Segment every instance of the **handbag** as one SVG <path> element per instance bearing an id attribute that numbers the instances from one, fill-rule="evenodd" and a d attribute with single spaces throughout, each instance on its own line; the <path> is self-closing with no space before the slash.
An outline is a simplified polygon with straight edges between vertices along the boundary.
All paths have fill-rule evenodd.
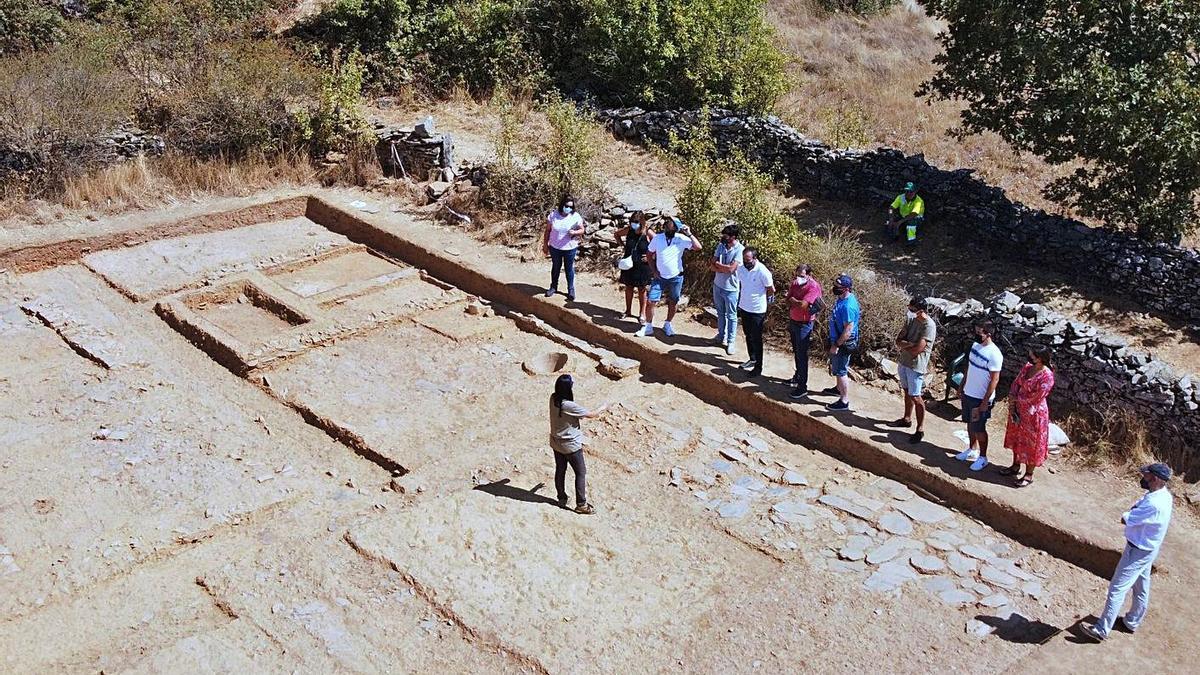
<path id="1" fill-rule="evenodd" d="M 822 297 L 818 296 L 814 301 L 810 303 L 808 308 L 810 317 L 814 317 L 826 309 L 826 304 Z"/>
<path id="2" fill-rule="evenodd" d="M 621 258 L 614 259 L 614 266 L 621 271 L 626 271 L 632 269 L 633 265 L 633 257 L 632 255 Z"/>

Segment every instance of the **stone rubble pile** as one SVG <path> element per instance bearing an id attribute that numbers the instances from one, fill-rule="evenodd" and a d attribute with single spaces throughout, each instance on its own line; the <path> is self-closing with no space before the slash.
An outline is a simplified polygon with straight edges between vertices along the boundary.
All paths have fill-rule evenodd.
<path id="1" fill-rule="evenodd" d="M 454 181 L 457 175 L 454 168 L 453 141 L 452 135 L 436 132 L 432 118 L 428 118 L 410 128 L 375 123 L 376 153 L 385 176 L 396 178 L 411 178 L 420 182 L 429 181 L 448 184 Z"/>
<path id="2" fill-rule="evenodd" d="M 53 157 L 70 158 L 72 162 L 103 166 L 124 162 L 142 155 L 157 156 L 163 153 L 165 144 L 162 138 L 129 124 L 124 124 L 109 132 L 81 144 L 60 145 L 49 150 Z M 16 174 L 30 174 L 48 170 L 49 158 L 39 153 L 12 146 L 0 146 L 0 177 Z"/>
<path id="3" fill-rule="evenodd" d="M 926 202 L 930 227 L 969 228 L 998 250 L 1029 262 L 1047 264 L 1067 275 L 1098 284 L 1134 299 L 1159 312 L 1193 322 L 1200 321 L 1200 252 L 1164 243 L 1148 243 L 1130 235 L 1089 226 L 1078 221 L 1033 209 L 1009 199 L 1002 189 L 985 184 L 968 169 L 948 171 L 930 165 L 921 154 L 910 156 L 891 148 L 837 150 L 804 135 L 773 116 L 748 116 L 714 109 L 707 118 L 719 155 L 726 156 L 735 149 L 801 192 L 878 208 L 882 223 L 885 201 L 890 201 L 906 181 L 915 181 Z M 636 108 L 602 110 L 598 113 L 618 138 L 669 147 L 671 135 L 685 138 L 701 117 L 696 111 L 649 112 Z"/>
<path id="4" fill-rule="evenodd" d="M 996 343 L 1005 355 L 1001 385 L 1006 388 L 1026 360 L 1026 350 L 1031 343 L 1045 343 L 1053 348 L 1056 384 L 1050 399 L 1052 410 L 1071 408 L 1098 411 L 1110 407 L 1127 409 L 1146 422 L 1158 441 L 1184 448 L 1200 448 L 1200 383 L 1194 375 L 1176 371 L 1168 364 L 1130 346 L 1123 338 L 1101 332 L 1094 326 L 1071 319 L 1035 303 L 1026 303 L 1016 294 L 1007 291 L 996 296 L 986 305 L 974 299 L 959 303 L 939 298 L 929 298 L 933 315 L 938 323 L 944 363 L 949 363 L 969 347 L 975 321 L 982 316 L 991 319 L 997 327 Z"/>

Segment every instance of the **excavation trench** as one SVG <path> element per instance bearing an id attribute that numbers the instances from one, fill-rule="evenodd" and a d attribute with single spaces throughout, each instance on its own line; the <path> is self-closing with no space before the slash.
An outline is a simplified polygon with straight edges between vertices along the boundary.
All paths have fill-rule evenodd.
<path id="1" fill-rule="evenodd" d="M 847 432 L 836 423 L 828 423 L 784 402 L 748 390 L 695 364 L 654 348 L 616 329 L 600 325 L 585 313 L 548 302 L 522 284 L 492 277 L 452 256 L 368 222 L 316 197 L 309 197 L 305 216 L 332 231 L 423 270 L 451 285 L 485 299 L 537 317 L 556 328 L 642 363 L 643 373 L 670 382 L 709 403 L 753 421 L 785 439 L 820 451 L 838 460 L 871 473 L 903 482 L 983 521 L 992 528 L 1024 544 L 1039 549 L 1100 576 L 1109 575 L 1121 552 L 1055 523 L 1037 513 L 973 489 L 973 483 L 956 481 L 933 468 L 911 463 Z"/>

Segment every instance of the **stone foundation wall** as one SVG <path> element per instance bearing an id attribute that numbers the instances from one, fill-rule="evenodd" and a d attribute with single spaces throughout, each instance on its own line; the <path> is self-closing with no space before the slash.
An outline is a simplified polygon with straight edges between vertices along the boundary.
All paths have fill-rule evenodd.
<path id="1" fill-rule="evenodd" d="M 975 299 L 960 303 L 930 297 L 931 311 L 939 325 L 939 344 L 944 365 L 969 348 L 976 319 L 989 318 L 996 324 L 995 341 L 1005 355 L 1000 389 L 1005 392 L 1026 360 L 1026 353 L 1031 343 L 1043 343 L 1052 347 L 1056 384 L 1049 401 L 1055 418 L 1070 409 L 1099 414 L 1114 408 L 1129 411 L 1145 423 L 1164 456 L 1184 461 L 1176 470 L 1200 471 L 1200 382 L 1191 374 L 1177 372 L 1169 365 L 1129 346 L 1124 339 L 1102 332 L 1088 324 L 1075 321 L 1035 303 L 1024 303 L 1020 297 L 1008 291 L 995 297 L 986 306 Z"/>
<path id="2" fill-rule="evenodd" d="M 885 217 L 885 206 L 908 180 L 916 182 L 927 205 L 927 217 L 932 227 L 972 228 L 990 245 L 1006 253 L 1049 266 L 1068 276 L 1083 280 L 1131 298 L 1167 316 L 1200 324 L 1200 255 L 1194 250 L 1166 244 L 1152 244 L 1122 233 L 1091 227 L 1078 221 L 1037 211 L 1007 198 L 1002 189 L 985 184 L 966 169 L 947 171 L 930 165 L 921 154 L 910 156 L 889 147 L 870 151 L 832 149 L 781 122 L 778 118 L 737 115 L 724 111 L 713 111 L 708 119 L 720 155 L 738 149 L 763 168 L 774 172 L 798 191 L 878 209 L 880 225 Z M 676 111 L 649 112 L 634 108 L 601 111 L 599 115 L 619 138 L 667 147 L 672 133 L 683 138 L 701 120 L 698 112 Z"/>

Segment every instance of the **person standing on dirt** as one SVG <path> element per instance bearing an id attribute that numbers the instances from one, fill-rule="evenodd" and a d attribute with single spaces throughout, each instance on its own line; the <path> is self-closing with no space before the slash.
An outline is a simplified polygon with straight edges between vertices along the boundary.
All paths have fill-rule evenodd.
<path id="1" fill-rule="evenodd" d="M 653 316 L 656 305 L 666 295 L 668 310 L 666 320 L 663 325 L 663 331 L 669 337 L 675 334 L 672 323 L 682 291 L 684 279 L 683 270 L 683 255 L 686 250 L 701 250 L 700 240 L 692 235 L 689 228 L 674 217 L 667 217 L 663 231 L 655 235 L 650 244 L 648 254 L 653 261 L 652 272 L 653 276 L 648 296 L 645 326 L 636 334 L 647 337 L 653 335 Z"/>
<path id="2" fill-rule="evenodd" d="M 636 291 L 640 310 L 637 316 L 640 325 L 644 323 L 646 315 L 647 289 L 651 279 L 651 269 L 648 256 L 649 245 L 654 233 L 644 212 L 639 210 L 633 213 L 627 226 L 618 230 L 615 234 L 623 247 L 623 258 L 629 258 L 632 262 L 632 268 L 620 271 L 619 282 L 624 287 L 625 297 L 625 317 L 635 317 L 632 313 L 632 301 Z"/>
<path id="3" fill-rule="evenodd" d="M 1115 622 L 1119 620 L 1130 633 L 1136 632 L 1146 613 L 1149 604 L 1152 567 L 1164 540 L 1172 516 L 1173 498 L 1166 488 L 1173 473 L 1165 463 L 1154 463 L 1140 469 L 1140 486 L 1147 491 L 1120 519 L 1125 528 L 1126 545 L 1111 580 L 1104 609 L 1095 625 L 1082 625 L 1081 629 L 1086 636 L 1098 642 L 1107 638 Z M 1117 616 L 1124 604 L 1125 597 L 1132 588 L 1133 598 L 1129 612 L 1122 617 Z"/>
<path id="4" fill-rule="evenodd" d="M 990 320 L 981 320 L 974 325 L 975 339 L 968 357 L 969 364 L 959 393 L 962 404 L 962 412 L 970 439 L 968 447 L 955 456 L 959 460 L 972 462 L 970 469 L 978 472 L 988 465 L 987 453 L 989 440 L 986 426 L 991 412 L 1003 362 L 1003 355 L 992 339 L 994 327 Z"/>
<path id="5" fill-rule="evenodd" d="M 1009 397 L 1009 417 L 1003 445 L 1014 453 L 1012 465 L 998 472 L 1002 475 L 1014 477 L 1016 487 L 1026 487 L 1032 483 L 1034 469 L 1044 463 L 1048 455 L 1049 422 L 1049 412 L 1046 400 L 1054 386 L 1055 378 L 1051 366 L 1051 351 L 1047 345 L 1034 344 L 1028 350 L 1028 362 L 1024 365 L 1011 386 Z M 1021 463 L 1026 467 L 1024 475 L 1020 475 Z"/>
<path id="6" fill-rule="evenodd" d="M 904 401 L 904 416 L 890 426 L 907 428 L 912 425 L 915 412 L 916 431 L 909 438 L 910 443 L 919 443 L 924 437 L 923 426 L 926 411 L 923 398 L 924 382 L 936 337 L 936 324 L 928 314 L 928 304 L 925 298 L 914 296 L 910 301 L 905 325 L 896 338 L 895 343 L 899 351 L 898 364 L 898 373 Z"/>
<path id="7" fill-rule="evenodd" d="M 816 316 L 823 305 L 822 297 L 823 289 L 813 276 L 811 266 L 802 263 L 796 267 L 793 279 L 790 283 L 787 298 L 789 309 L 789 331 L 793 353 L 795 370 L 790 383 L 793 388 L 789 395 L 791 400 L 801 400 L 808 395 L 808 383 L 809 349 Z"/>
<path id="8" fill-rule="evenodd" d="M 850 409 L 849 396 L 849 365 L 852 354 L 856 351 L 858 345 L 861 310 L 857 297 L 852 292 L 852 278 L 843 273 L 834 280 L 833 290 L 836 300 L 829 324 L 831 374 L 835 377 L 836 385 L 826 389 L 821 393 L 838 395 L 838 400 L 825 407 L 833 411 L 845 411 Z"/>
<path id="9" fill-rule="evenodd" d="M 586 500 L 586 468 L 583 453 L 581 419 L 598 417 L 606 411 L 607 405 L 589 412 L 573 400 L 573 377 L 565 373 L 556 380 L 553 394 L 550 398 L 549 414 L 550 424 L 550 443 L 555 461 L 555 485 L 557 493 L 557 501 L 560 507 L 567 508 L 568 497 L 565 488 L 566 466 L 572 467 L 575 479 L 576 513 L 593 514 L 595 508 Z"/>
<path id="10" fill-rule="evenodd" d="M 714 272 L 713 287 L 713 301 L 717 314 L 717 333 L 714 339 L 714 344 L 725 349 L 727 354 L 732 355 L 736 350 L 736 334 L 737 330 L 739 282 L 736 273 L 740 266 L 745 248 L 738 240 L 740 229 L 737 224 L 729 224 L 722 229 L 721 236 L 709 268 Z"/>
<path id="11" fill-rule="evenodd" d="M 750 377 L 756 377 L 762 374 L 764 352 L 763 345 L 763 335 L 767 310 L 774 301 L 775 288 L 772 274 L 765 265 L 758 261 L 758 251 L 754 248 L 746 248 L 743 253 L 743 264 L 737 268 L 735 273 L 739 289 L 738 312 L 745 333 L 749 360 L 738 367 L 749 372 Z"/>
<path id="12" fill-rule="evenodd" d="M 924 221 L 925 206 L 922 198 L 917 194 L 915 184 L 909 181 L 904 188 L 904 192 L 898 195 L 890 205 L 889 216 L 887 223 L 887 235 L 894 241 L 899 241 L 902 236 L 907 244 L 915 243 L 919 227 L 923 227 Z"/>
<path id="13" fill-rule="evenodd" d="M 565 266 L 566 279 L 568 288 L 567 297 L 568 302 L 575 300 L 575 261 L 578 250 L 579 240 L 585 232 L 585 223 L 579 213 L 575 211 L 575 203 L 569 195 L 560 200 L 559 207 L 548 215 L 543 238 L 543 253 L 552 259 L 551 283 L 544 296 L 551 297 L 557 293 L 560 271 Z"/>

